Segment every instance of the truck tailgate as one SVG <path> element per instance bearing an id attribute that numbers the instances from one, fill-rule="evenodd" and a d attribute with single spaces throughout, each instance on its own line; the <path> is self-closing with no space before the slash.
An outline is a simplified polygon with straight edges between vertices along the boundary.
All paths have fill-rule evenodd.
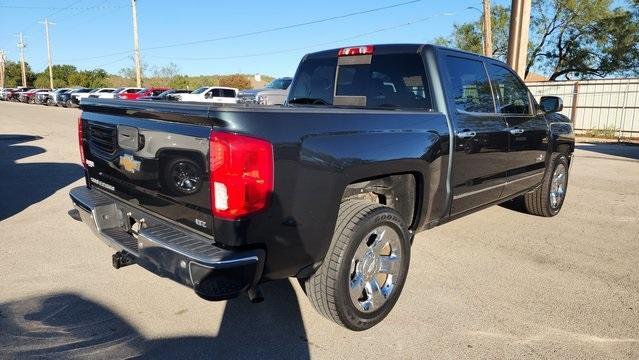
<path id="1" fill-rule="evenodd" d="M 88 180 L 90 184 L 135 206 L 147 209 L 168 219 L 210 236 L 213 235 L 209 185 L 209 138 L 211 127 L 208 117 L 209 105 L 168 103 L 149 106 L 143 102 L 92 99 L 82 102 L 81 128 Z"/>

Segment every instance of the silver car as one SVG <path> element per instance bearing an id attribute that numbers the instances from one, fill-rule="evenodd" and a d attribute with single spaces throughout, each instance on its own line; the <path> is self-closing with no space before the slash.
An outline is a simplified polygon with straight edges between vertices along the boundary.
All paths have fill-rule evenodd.
<path id="1" fill-rule="evenodd" d="M 265 88 L 259 89 L 243 90 L 238 93 L 238 103 L 255 103 L 263 105 L 279 105 L 283 104 L 288 96 L 288 92 L 293 78 L 287 77 L 279 78 L 274 80 L 265 86 Z"/>

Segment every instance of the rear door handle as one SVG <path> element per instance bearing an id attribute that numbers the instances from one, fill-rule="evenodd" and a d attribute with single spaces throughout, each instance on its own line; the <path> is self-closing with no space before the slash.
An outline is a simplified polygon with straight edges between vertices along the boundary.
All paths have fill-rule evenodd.
<path id="1" fill-rule="evenodd" d="M 476 136 L 476 132 L 472 131 L 463 131 L 458 133 L 457 132 L 457 137 L 461 139 L 470 139 L 475 137 Z"/>
<path id="2" fill-rule="evenodd" d="M 515 129 L 510 129 L 510 133 L 513 135 L 516 135 L 524 133 L 525 130 L 518 128 L 513 128 Z"/>

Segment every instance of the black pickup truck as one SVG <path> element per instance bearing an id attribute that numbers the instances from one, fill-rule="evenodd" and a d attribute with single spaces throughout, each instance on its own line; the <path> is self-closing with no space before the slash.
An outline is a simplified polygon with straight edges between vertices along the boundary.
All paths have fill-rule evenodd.
<path id="1" fill-rule="evenodd" d="M 70 213 L 87 224 L 99 238 L 115 249 L 112 261 L 115 268 L 135 264 L 189 287 L 206 300 L 225 300 L 246 292 L 253 301 L 261 301 L 260 282 L 291 277 L 297 278 L 316 309 L 329 319 L 352 330 L 364 330 L 381 321 L 396 303 L 408 273 L 411 243 L 416 233 L 487 207 L 518 198 L 530 214 L 548 217 L 559 213 L 565 197 L 574 146 L 574 132 L 568 119 L 558 113 L 563 105 L 558 97 L 543 97 L 538 104 L 519 77 L 504 64 L 494 59 L 430 45 L 399 44 L 343 48 L 308 54 L 300 62 L 285 106 L 235 105 L 82 99 L 78 130 L 81 157 L 87 184 L 70 192 L 75 209 Z"/>

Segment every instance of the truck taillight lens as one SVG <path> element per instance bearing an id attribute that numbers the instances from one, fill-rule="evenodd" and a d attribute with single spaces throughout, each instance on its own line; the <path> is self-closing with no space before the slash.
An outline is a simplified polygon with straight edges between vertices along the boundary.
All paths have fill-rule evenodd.
<path id="1" fill-rule="evenodd" d="M 362 46 L 352 47 L 342 48 L 338 51 L 338 55 L 339 57 L 346 56 L 367 55 L 372 55 L 373 53 L 374 47 L 370 45 L 366 45 L 368 46 Z"/>
<path id="2" fill-rule="evenodd" d="M 82 118 L 81 114 L 78 118 L 77 125 L 78 140 L 79 146 L 80 155 L 82 166 L 86 167 L 86 162 L 83 143 L 83 127 Z"/>
<path id="3" fill-rule="evenodd" d="M 262 210 L 267 207 L 273 188 L 273 149 L 272 144 L 264 140 L 231 133 L 212 131 L 210 137 L 210 169 L 211 173 L 210 188 L 211 203 L 213 216 L 229 219 L 237 219 Z"/>

